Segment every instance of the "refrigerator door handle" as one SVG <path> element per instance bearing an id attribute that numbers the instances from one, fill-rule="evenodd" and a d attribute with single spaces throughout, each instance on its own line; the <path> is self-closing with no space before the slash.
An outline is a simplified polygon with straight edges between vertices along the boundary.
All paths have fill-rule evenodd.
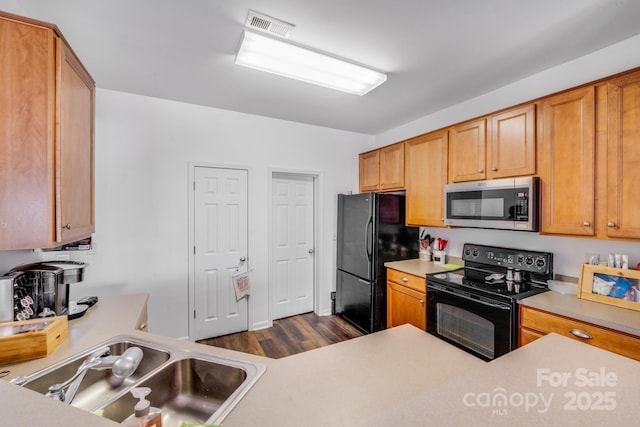
<path id="1" fill-rule="evenodd" d="M 373 217 L 371 216 L 370 215 L 365 228 L 365 249 L 367 256 L 367 257 L 370 261 L 372 257 L 372 248 L 370 251 L 370 247 L 373 243 L 373 238 L 371 230 L 373 226 Z"/>

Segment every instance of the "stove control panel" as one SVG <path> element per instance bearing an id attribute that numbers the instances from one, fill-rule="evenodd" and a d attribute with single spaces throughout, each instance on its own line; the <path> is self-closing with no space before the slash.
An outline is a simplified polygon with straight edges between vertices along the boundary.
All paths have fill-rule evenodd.
<path id="1" fill-rule="evenodd" d="M 462 258 L 463 260 L 483 264 L 518 269 L 540 274 L 552 274 L 553 270 L 553 253 L 529 251 L 518 249 L 497 247 L 466 243 L 464 244 Z"/>

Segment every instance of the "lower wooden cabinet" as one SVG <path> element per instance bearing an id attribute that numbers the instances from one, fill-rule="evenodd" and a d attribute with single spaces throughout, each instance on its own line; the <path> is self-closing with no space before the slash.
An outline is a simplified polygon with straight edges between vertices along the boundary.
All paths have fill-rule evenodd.
<path id="1" fill-rule="evenodd" d="M 604 349 L 640 361 L 640 337 L 635 336 L 612 330 L 570 318 L 520 305 L 519 336 L 519 346 L 525 345 L 549 333 L 555 333 Z"/>
<path id="2" fill-rule="evenodd" d="M 426 282 L 425 278 L 408 274 L 392 269 L 387 269 L 387 327 L 390 328 L 408 323 L 426 331 Z"/>

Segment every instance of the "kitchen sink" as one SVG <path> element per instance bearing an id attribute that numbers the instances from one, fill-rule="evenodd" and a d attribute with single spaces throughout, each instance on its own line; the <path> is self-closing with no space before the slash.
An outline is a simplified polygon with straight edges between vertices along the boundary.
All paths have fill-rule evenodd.
<path id="1" fill-rule="evenodd" d="M 112 355 L 120 355 L 131 346 L 139 347 L 143 353 L 143 358 L 133 375 L 123 379 L 113 376 L 111 370 L 89 370 L 82 381 L 74 398 L 70 405 L 86 410 L 92 410 L 101 404 L 107 399 L 129 389 L 143 377 L 169 360 L 170 352 L 131 340 L 125 340 L 111 343 L 105 343 L 109 348 Z M 96 349 L 93 348 L 32 375 L 22 387 L 46 394 L 50 385 L 62 383 L 74 375 L 87 356 Z"/>
<path id="2" fill-rule="evenodd" d="M 139 347 L 144 355 L 135 372 L 124 380 L 113 375 L 110 370 L 89 370 L 80 384 L 71 405 L 99 415 L 120 423 L 132 414 L 137 401 L 130 392 L 135 387 L 149 387 L 152 391 L 146 398 L 152 406 L 162 409 L 164 427 L 180 426 L 183 422 L 192 423 L 219 424 L 257 381 L 266 370 L 266 366 L 258 363 L 220 357 L 138 339 L 130 336 L 122 335 L 21 379 L 18 384 L 45 395 L 51 385 L 64 382 L 74 375 L 84 360 L 97 349 L 108 345 L 112 355 L 122 355 L 129 347 Z"/>
<path id="3" fill-rule="evenodd" d="M 198 423 L 217 424 L 217 421 L 209 421 L 214 414 L 238 389 L 247 378 L 247 372 L 242 368 L 228 365 L 209 360 L 190 358 L 175 361 L 164 367 L 144 381 L 138 385 L 142 387 L 149 387 L 151 392 L 146 398 L 152 406 L 163 410 L 163 426 L 179 426 L 183 423 Z M 134 406 L 139 401 L 133 397 L 131 393 L 127 393 L 112 403 L 103 408 L 102 416 L 117 422 L 121 422 L 132 414 Z"/>

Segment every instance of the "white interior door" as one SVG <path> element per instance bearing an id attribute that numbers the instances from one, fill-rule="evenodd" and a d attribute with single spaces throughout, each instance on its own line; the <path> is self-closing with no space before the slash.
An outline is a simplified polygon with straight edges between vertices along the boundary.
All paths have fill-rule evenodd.
<path id="1" fill-rule="evenodd" d="M 274 173 L 272 183 L 272 219 L 272 252 L 271 289 L 273 297 L 272 316 L 273 320 L 312 311 L 314 307 L 314 250 L 314 213 L 314 177 L 306 175 Z"/>
<path id="2" fill-rule="evenodd" d="M 194 279 L 193 300 L 190 304 L 193 311 L 193 326 L 190 331 L 191 339 L 196 340 L 248 330 L 248 307 L 247 296 L 237 301 L 232 282 L 232 275 L 239 271 L 247 271 L 247 178 L 248 172 L 244 170 L 207 167 L 194 167 L 194 198 L 193 217 L 194 231 L 193 237 L 194 245 Z"/>

